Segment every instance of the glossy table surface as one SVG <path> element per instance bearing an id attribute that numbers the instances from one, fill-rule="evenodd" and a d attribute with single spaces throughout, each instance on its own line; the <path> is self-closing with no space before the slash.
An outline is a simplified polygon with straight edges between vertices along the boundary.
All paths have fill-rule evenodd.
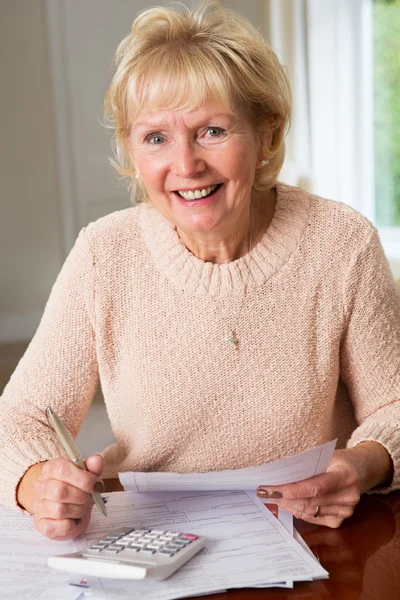
<path id="1" fill-rule="evenodd" d="M 329 579 L 310 583 L 296 583 L 292 590 L 273 588 L 265 590 L 249 589 L 231 590 L 224 594 L 214 594 L 203 597 L 212 600 L 244 600 L 278 599 L 319 600 L 325 599 L 340 600 L 400 600 L 400 491 L 385 496 L 373 495 L 363 496 L 352 517 L 346 520 L 339 529 L 330 529 L 322 526 L 318 527 L 299 521 L 294 522 L 296 527 L 322 565 L 329 573 Z M 110 479 L 105 481 L 107 491 L 123 490 L 117 479 Z"/>

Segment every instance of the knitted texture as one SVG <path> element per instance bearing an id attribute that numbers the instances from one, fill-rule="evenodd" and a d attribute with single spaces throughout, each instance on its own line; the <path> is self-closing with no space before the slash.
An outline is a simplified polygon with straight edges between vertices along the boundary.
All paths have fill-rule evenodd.
<path id="1" fill-rule="evenodd" d="M 191 254 L 181 242 L 174 227 L 149 204 L 118 211 L 89 225 L 79 236 L 56 281 L 37 332 L 5 389 L 0 405 L 0 502 L 15 506 L 15 488 L 28 466 L 59 454 L 46 422 L 44 410 L 50 404 L 76 437 L 100 380 L 116 443 L 104 450 L 107 478 L 125 470 L 189 472 L 254 466 L 290 455 L 338 437 L 338 447 L 352 446 L 366 439 L 380 442 L 392 456 L 396 472 L 391 487 L 381 488 L 383 492 L 399 487 L 400 477 L 400 302 L 376 230 L 366 219 L 347 206 L 313 196 L 300 189 L 278 183 L 276 211 L 268 230 L 250 254 L 228 264 L 205 263 Z M 237 333 L 239 351 L 226 341 L 230 327 Z"/>

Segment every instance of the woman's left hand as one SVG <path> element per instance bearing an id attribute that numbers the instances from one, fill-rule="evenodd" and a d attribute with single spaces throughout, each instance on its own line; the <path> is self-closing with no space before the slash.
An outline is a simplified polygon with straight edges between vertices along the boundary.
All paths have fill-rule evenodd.
<path id="1" fill-rule="evenodd" d="M 335 451 L 327 469 L 326 473 L 295 483 L 278 486 L 269 486 L 263 485 L 258 488 L 257 495 L 262 499 L 274 499 L 277 505 L 291 513 L 296 517 L 305 521 L 334 528 L 339 527 L 345 519 L 352 515 L 355 507 L 358 503 L 361 495 L 376 485 L 387 480 L 392 468 L 391 458 L 387 452 L 381 445 L 374 442 L 366 442 L 353 448 Z"/>

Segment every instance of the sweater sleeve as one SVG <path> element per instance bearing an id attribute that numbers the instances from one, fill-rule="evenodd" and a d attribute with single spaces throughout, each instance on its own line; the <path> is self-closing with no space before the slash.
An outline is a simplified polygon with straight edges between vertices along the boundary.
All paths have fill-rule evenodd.
<path id="1" fill-rule="evenodd" d="M 94 307 L 95 267 L 85 230 L 82 230 L 74 246 L 65 262 L 53 287 L 37 332 L 7 385 L 0 400 L 0 503 L 16 507 L 16 489 L 19 481 L 28 468 L 34 464 L 60 456 L 60 451 L 47 424 L 45 409 L 49 404 L 63 420 L 73 437 L 76 437 L 95 392 L 98 382 L 98 373 L 95 346 L 95 311 Z"/>
<path id="2" fill-rule="evenodd" d="M 365 441 L 374 441 L 383 445 L 391 456 L 394 466 L 394 476 L 390 486 L 380 487 L 373 490 L 385 493 L 400 488 L 400 301 L 391 272 L 377 233 L 374 229 L 353 264 L 346 282 L 345 295 L 346 327 L 341 348 L 341 376 L 348 388 L 353 404 L 358 425 L 348 442 L 348 448 Z"/>

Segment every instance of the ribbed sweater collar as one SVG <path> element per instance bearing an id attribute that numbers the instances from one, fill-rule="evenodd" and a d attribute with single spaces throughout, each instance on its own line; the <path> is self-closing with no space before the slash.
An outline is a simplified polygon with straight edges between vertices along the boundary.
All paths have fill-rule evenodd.
<path id="1" fill-rule="evenodd" d="M 296 250 L 305 230 L 308 218 L 311 196 L 301 189 L 278 183 L 276 187 L 277 196 L 274 216 L 265 234 L 251 252 L 236 260 L 225 264 L 216 264 L 204 261 L 194 256 L 184 245 L 178 235 L 174 226 L 167 220 L 148 202 L 139 206 L 139 221 L 145 242 L 159 271 L 163 273 L 175 287 L 198 296 L 210 295 L 216 299 L 231 296 L 241 296 L 246 291 L 251 292 L 263 285 L 265 281 L 282 268 Z"/>

